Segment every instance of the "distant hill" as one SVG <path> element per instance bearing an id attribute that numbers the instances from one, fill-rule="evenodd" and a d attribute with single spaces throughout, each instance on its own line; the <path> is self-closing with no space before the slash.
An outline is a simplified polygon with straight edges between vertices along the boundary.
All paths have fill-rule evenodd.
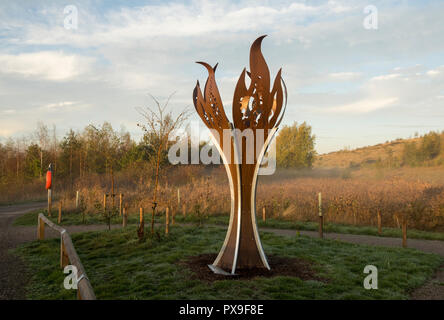
<path id="1" fill-rule="evenodd" d="M 371 166 L 381 161 L 385 163 L 389 162 L 398 163 L 401 161 L 404 147 L 404 144 L 408 142 L 417 142 L 421 140 L 421 138 L 414 138 L 410 139 L 397 139 L 397 140 L 379 144 L 372 146 L 363 147 L 352 150 L 342 150 L 324 154 L 318 155 L 313 167 L 337 168 L 360 167 Z"/>

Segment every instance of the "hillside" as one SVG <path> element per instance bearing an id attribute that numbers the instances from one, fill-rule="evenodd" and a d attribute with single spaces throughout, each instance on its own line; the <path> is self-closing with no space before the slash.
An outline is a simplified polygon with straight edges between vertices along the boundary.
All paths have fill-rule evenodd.
<path id="1" fill-rule="evenodd" d="M 314 163 L 314 167 L 334 168 L 335 167 L 344 168 L 351 167 L 366 166 L 374 164 L 379 161 L 388 162 L 392 161 L 394 163 L 399 162 L 402 157 L 405 142 L 418 142 L 422 138 L 413 138 L 411 139 L 397 139 L 397 140 L 379 144 L 372 146 L 363 147 L 352 150 L 342 150 L 319 155 Z"/>

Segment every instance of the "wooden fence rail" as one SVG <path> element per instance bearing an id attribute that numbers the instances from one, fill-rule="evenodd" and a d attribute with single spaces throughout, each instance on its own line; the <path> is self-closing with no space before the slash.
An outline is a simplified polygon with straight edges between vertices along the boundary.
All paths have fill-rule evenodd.
<path id="1" fill-rule="evenodd" d="M 39 240 L 43 240 L 45 233 L 45 224 L 59 232 L 61 236 L 60 265 L 63 269 L 66 265 L 71 264 L 77 268 L 77 290 L 77 295 L 78 299 L 85 300 L 97 300 L 90 282 L 86 275 L 85 270 L 79 258 L 72 242 L 72 240 L 66 229 L 63 228 L 56 224 L 51 221 L 41 213 L 40 213 L 38 217 L 38 221 L 37 234 Z"/>

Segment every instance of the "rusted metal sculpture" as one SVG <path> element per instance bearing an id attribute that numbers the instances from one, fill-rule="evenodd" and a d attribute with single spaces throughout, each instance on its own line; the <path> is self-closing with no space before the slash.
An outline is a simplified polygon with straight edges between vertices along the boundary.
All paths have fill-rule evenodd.
<path id="1" fill-rule="evenodd" d="M 261 51 L 261 44 L 265 35 L 255 40 L 250 49 L 250 72 L 243 70 L 238 81 L 235 89 L 232 107 L 233 123 L 230 123 L 225 113 L 215 79 L 215 73 L 217 65 L 213 68 L 205 62 L 196 62 L 205 66 L 209 74 L 205 87 L 203 96 L 198 81 L 193 93 L 193 101 L 197 112 L 207 127 L 213 131 L 210 135 L 222 158 L 228 175 L 231 193 L 231 210 L 229 226 L 225 240 L 218 256 L 210 267 L 215 273 L 229 274 L 226 270 L 233 274 L 239 269 L 247 269 L 260 267 L 270 269 L 267 259 L 262 247 L 257 227 L 255 198 L 258 172 L 263 158 L 272 139 L 278 128 L 285 110 L 287 93 L 285 85 L 281 77 L 281 70 L 278 72 L 270 91 L 270 75 L 269 70 Z M 254 137 L 253 145 L 241 142 L 245 131 L 250 131 Z M 251 79 L 248 88 L 245 82 L 246 75 Z M 230 135 L 229 139 L 223 138 L 227 131 Z"/>

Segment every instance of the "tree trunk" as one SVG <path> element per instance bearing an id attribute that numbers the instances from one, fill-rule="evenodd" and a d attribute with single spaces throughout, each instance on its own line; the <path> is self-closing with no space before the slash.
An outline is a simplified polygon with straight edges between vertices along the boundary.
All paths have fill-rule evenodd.
<path id="1" fill-rule="evenodd" d="M 40 153 L 40 170 L 39 175 L 41 181 L 42 179 L 43 163 L 43 151 L 41 148 Z"/>
<path id="2" fill-rule="evenodd" d="M 71 189 L 73 188 L 73 184 L 72 169 L 73 156 L 72 153 L 72 146 L 70 146 L 70 179 Z"/>
<path id="3" fill-rule="evenodd" d="M 153 199 L 152 203 L 153 205 L 152 210 L 151 229 L 151 233 L 153 236 L 154 232 L 154 222 L 155 212 L 157 205 L 157 201 L 156 203 L 157 197 L 157 192 L 159 176 L 160 159 L 162 147 L 162 145 L 161 143 L 157 152 L 156 168 L 155 183 L 154 189 L 153 192 Z"/>

